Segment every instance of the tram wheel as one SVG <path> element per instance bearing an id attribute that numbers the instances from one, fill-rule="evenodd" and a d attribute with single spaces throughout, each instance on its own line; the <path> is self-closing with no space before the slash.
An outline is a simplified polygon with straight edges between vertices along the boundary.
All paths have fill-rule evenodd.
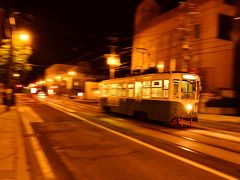
<path id="1" fill-rule="evenodd" d="M 147 113 L 143 112 L 135 112 L 134 115 L 135 119 L 140 121 L 144 121 L 148 120 Z"/>
<path id="2" fill-rule="evenodd" d="M 105 113 L 111 113 L 111 110 L 109 106 L 104 106 L 103 109 Z"/>

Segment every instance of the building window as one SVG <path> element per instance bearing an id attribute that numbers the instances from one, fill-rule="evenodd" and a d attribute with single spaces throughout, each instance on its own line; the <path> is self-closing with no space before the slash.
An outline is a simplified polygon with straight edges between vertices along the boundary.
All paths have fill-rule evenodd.
<path id="1" fill-rule="evenodd" d="M 235 5 L 235 0 L 224 0 L 224 3 L 227 4 L 231 5 Z"/>
<path id="2" fill-rule="evenodd" d="M 231 16 L 226 15 L 222 14 L 220 14 L 219 17 L 219 21 L 218 34 L 218 38 L 220 39 L 227 40 L 231 40 L 231 37 L 232 25 L 233 27 L 232 23 L 233 17 Z"/>
<path id="3" fill-rule="evenodd" d="M 170 62 L 170 71 L 176 71 L 176 59 L 171 59 Z"/>
<path id="4" fill-rule="evenodd" d="M 200 24 L 195 24 L 194 27 L 194 38 L 196 39 L 200 39 L 201 32 L 201 28 Z"/>

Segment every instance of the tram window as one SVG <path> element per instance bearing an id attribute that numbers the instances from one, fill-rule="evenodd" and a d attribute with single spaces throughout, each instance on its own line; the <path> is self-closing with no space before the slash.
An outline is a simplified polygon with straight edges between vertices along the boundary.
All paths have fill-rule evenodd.
<path id="1" fill-rule="evenodd" d="M 198 100 L 200 96 L 201 86 L 200 81 L 197 81 L 196 93 L 196 97 Z"/>
<path id="2" fill-rule="evenodd" d="M 143 96 L 142 94 L 143 98 L 150 98 L 150 89 L 151 81 L 143 81 Z"/>
<path id="3" fill-rule="evenodd" d="M 142 82 L 135 82 L 135 97 L 141 97 L 142 87 Z"/>
<path id="4" fill-rule="evenodd" d="M 161 98 L 162 96 L 162 80 L 154 80 L 156 81 L 152 81 L 152 97 L 156 97 Z"/>
<path id="5" fill-rule="evenodd" d="M 110 94 L 109 92 L 110 96 L 116 97 L 114 96 L 117 96 L 117 84 L 111 84 L 110 89 Z"/>
<path id="6" fill-rule="evenodd" d="M 163 98 L 168 98 L 168 94 L 169 90 L 168 91 L 169 87 L 169 80 L 164 80 L 163 83 L 164 84 L 163 89 Z"/>
<path id="7" fill-rule="evenodd" d="M 125 97 L 126 95 L 126 83 L 125 83 L 121 85 L 121 96 Z"/>
<path id="8" fill-rule="evenodd" d="M 173 98 L 174 98 L 178 99 L 179 97 L 179 88 L 180 80 L 178 79 L 174 79 L 173 83 L 174 81 L 173 94 Z"/>
<path id="9" fill-rule="evenodd" d="M 127 89 L 128 93 L 128 97 L 133 97 L 134 93 L 134 84 L 133 83 L 129 83 L 128 86 L 128 91 Z"/>
<path id="10" fill-rule="evenodd" d="M 122 96 L 122 85 L 121 84 L 117 84 L 116 87 L 116 94 L 118 97 Z"/>
<path id="11" fill-rule="evenodd" d="M 105 86 L 105 90 L 106 96 L 110 96 L 110 92 L 111 86 L 110 84 L 106 84 Z"/>
<path id="12" fill-rule="evenodd" d="M 151 81 L 143 81 L 143 87 L 150 87 Z"/>
<path id="13" fill-rule="evenodd" d="M 194 99 L 195 98 L 196 90 L 196 81 L 192 80 L 182 80 L 182 88 L 181 86 L 182 92 L 182 99 L 186 99 L 186 98 L 190 99 Z"/>
<path id="14" fill-rule="evenodd" d="M 107 85 L 103 84 L 101 86 L 101 92 L 102 96 L 107 97 L 108 96 L 108 92 Z"/>

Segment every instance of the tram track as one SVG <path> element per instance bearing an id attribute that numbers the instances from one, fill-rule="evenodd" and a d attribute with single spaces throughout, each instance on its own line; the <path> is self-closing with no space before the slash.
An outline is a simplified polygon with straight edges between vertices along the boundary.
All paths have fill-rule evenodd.
<path id="1" fill-rule="evenodd" d="M 205 149 L 207 149 L 212 148 L 210 149 L 215 149 L 215 151 L 221 151 L 225 153 L 227 152 L 229 153 L 233 153 L 233 155 L 238 154 L 239 152 L 239 150 L 237 150 L 229 148 L 208 143 L 200 141 L 196 139 L 192 143 L 192 139 L 188 137 L 184 136 L 180 136 L 174 133 L 168 132 L 165 131 L 167 130 L 161 130 L 158 128 L 157 127 L 157 131 L 156 128 L 154 129 L 159 135 L 160 133 L 164 134 L 166 134 L 161 137 L 163 137 L 165 136 L 165 140 L 161 138 L 160 140 L 160 138 L 161 136 L 153 136 L 148 134 L 155 134 L 152 132 L 147 134 L 145 133 L 141 133 L 144 131 L 139 131 L 138 129 L 135 133 L 142 136 L 146 136 L 148 137 L 147 139 L 151 138 L 149 137 L 155 138 L 162 141 L 167 142 L 171 144 L 171 146 L 175 146 L 182 149 L 186 151 L 189 151 L 201 153 L 206 153 L 202 150 L 203 151 L 197 151 L 197 150 L 186 145 L 190 143 L 199 144 L 196 146 L 204 146 L 209 147 Z M 97 117 L 92 117 L 92 119 L 88 121 L 92 121 L 93 118 L 95 123 L 97 123 L 118 131 L 121 129 L 124 132 L 133 132 L 136 130 L 127 128 L 125 128 L 130 126 L 121 126 L 123 127 L 113 125 L 109 122 L 105 121 L 102 121 L 102 115 L 98 115 Z M 176 141 L 182 142 L 180 141 L 184 140 L 184 145 L 179 144 L 181 143 L 173 143 L 173 141 L 168 138 L 166 138 L 167 135 L 172 137 L 170 138 L 173 139 L 177 139 Z M 77 114 L 84 117 L 85 118 L 89 118 L 88 116 L 77 112 Z M 235 163 L 235 158 L 231 158 L 233 159 L 229 161 L 233 163 L 234 165 Z M 221 159 L 221 157 L 219 154 L 218 158 Z M 110 116 L 105 115 L 105 117 L 109 117 Z M 211 155 L 214 157 L 214 154 Z M 115 117 L 110 117 L 112 118 L 114 118 Z M 126 122 L 126 121 L 127 120 L 123 121 Z M 178 139 L 183 139 L 181 140 Z"/>
<path id="2" fill-rule="evenodd" d="M 133 129 L 125 128 L 113 125 L 110 123 L 106 121 L 100 121 L 102 120 L 98 118 L 100 117 L 90 118 L 88 117 L 78 113 L 74 113 L 74 117 L 81 117 L 85 119 L 90 122 L 96 123 L 100 125 L 110 129 L 134 138 L 143 142 L 151 145 L 157 148 L 159 148 L 171 153 L 176 154 L 179 156 L 184 157 L 192 161 L 197 162 L 199 163 L 218 170 L 222 172 L 229 173 L 230 170 L 231 174 L 237 177 L 240 177 L 238 168 L 238 164 L 222 159 L 219 157 L 212 156 L 201 151 L 199 151 L 195 150 L 183 145 L 174 143 L 165 139 L 161 138 L 158 136 L 154 136 L 144 133 L 137 131 L 139 130 Z M 184 139 L 188 141 L 188 142 L 191 140 L 187 137 L 180 137 L 174 134 L 175 135 L 170 135 L 180 139 Z M 73 113 L 69 112 L 66 114 L 73 115 Z M 216 168 L 216 164 L 217 164 L 221 165 Z M 64 107 L 62 107 L 62 111 L 64 112 Z M 196 143 L 203 144 L 200 142 L 194 142 Z"/>
<path id="3" fill-rule="evenodd" d="M 194 127 L 192 128 L 187 128 L 182 131 L 182 129 L 175 131 L 175 128 L 174 131 L 167 129 L 155 125 L 157 124 L 153 122 L 151 124 L 143 122 L 140 122 L 132 119 L 124 118 L 124 119 L 117 117 L 113 115 L 113 116 L 110 117 L 115 121 L 119 121 L 120 120 L 128 123 L 129 121 L 132 125 L 134 123 L 135 127 L 137 128 L 142 125 L 143 125 L 144 128 L 150 129 L 159 132 L 157 133 L 162 133 L 167 134 L 173 136 L 177 138 L 181 138 L 185 140 L 187 140 L 191 142 L 194 141 L 195 143 L 199 143 L 216 148 L 236 153 L 240 153 L 240 148 L 239 146 L 235 147 L 235 142 L 234 142 L 229 146 L 222 146 L 222 139 L 216 136 L 212 137 L 208 135 L 209 131 L 205 131 L 205 133 L 197 134 L 200 137 L 195 137 L 196 135 L 188 131 L 196 130 L 199 129 Z M 108 124 L 114 124 L 113 121 L 108 122 L 106 121 L 109 121 L 104 118 L 109 118 L 109 115 L 103 114 L 102 115 L 96 107 L 95 111 L 94 120 L 101 124 L 104 120 Z M 76 104 L 73 102 L 69 102 L 64 105 L 70 105 L 74 106 L 74 112 L 79 113 L 86 118 L 87 118 L 89 114 L 83 113 L 79 111 L 78 112 L 79 108 L 83 107 L 83 106 Z M 117 124 L 117 128 L 125 128 L 125 130 L 132 130 L 130 129 L 126 129 L 126 127 L 130 127 L 126 124 L 125 126 L 121 127 Z M 205 141 L 202 140 L 202 136 L 205 136 Z M 62 105 L 59 101 L 57 105 Z M 93 108 L 95 106 L 88 105 Z M 190 148 L 188 147 L 184 147 L 188 149 Z M 186 134 L 186 130 L 187 132 L 188 134 Z M 214 137 L 214 142 L 213 140 Z"/>
<path id="4" fill-rule="evenodd" d="M 235 148 L 230 148 L 225 146 L 217 145 L 212 143 L 213 137 L 215 142 L 218 141 L 215 139 L 222 140 L 222 137 L 218 137 L 217 135 L 213 136 L 209 135 L 210 134 L 208 130 L 200 127 L 198 127 L 198 125 L 191 127 L 179 128 L 174 128 L 164 127 L 161 123 L 159 127 L 159 125 L 156 121 L 146 122 L 141 122 L 134 119 L 129 119 L 129 117 L 125 117 L 123 121 L 129 121 L 131 124 L 134 123 L 138 126 L 142 126 L 149 129 L 156 130 L 154 131 L 165 133 L 174 136 L 193 141 L 207 145 L 213 146 L 219 148 L 230 151 L 238 153 L 240 153 L 240 147 Z M 225 134 L 227 133 L 226 131 L 222 132 L 215 129 L 210 130 L 212 134 L 222 134 L 225 136 L 229 136 L 227 140 L 239 143 L 240 139 L 240 138 L 236 137 L 231 135 Z M 73 106 L 76 112 L 80 112 L 79 109 L 80 108 L 84 110 L 86 107 L 79 105 L 79 103 L 69 101 L 63 104 Z M 102 114 L 98 108 L 96 106 L 88 105 L 88 110 L 90 107 L 92 112 L 93 111 L 96 113 L 100 113 L 98 118 L 104 117 L 108 118 L 110 116 L 106 114 Z M 121 118 L 117 117 L 119 115 L 113 114 L 112 114 L 111 118 L 114 118 L 114 122 L 115 121 L 123 120 L 121 115 Z M 201 136 L 203 136 L 208 139 L 204 141 L 203 141 Z M 195 137 L 196 135 L 195 134 L 199 135 L 201 137 Z M 58 105 L 62 105 L 59 100 Z M 234 137 L 235 137 L 236 141 L 230 139 L 234 139 Z M 194 132 L 189 132 L 189 131 L 193 131 Z M 186 134 L 186 132 L 188 133 L 190 134 Z M 94 115 L 97 116 L 97 114 Z"/>

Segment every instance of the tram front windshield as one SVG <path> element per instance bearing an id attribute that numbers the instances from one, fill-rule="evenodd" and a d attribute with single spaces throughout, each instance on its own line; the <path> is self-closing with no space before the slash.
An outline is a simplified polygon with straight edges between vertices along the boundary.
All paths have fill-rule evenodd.
<path id="1" fill-rule="evenodd" d="M 181 94 L 181 98 L 184 99 L 195 99 L 197 96 L 197 87 L 196 85 L 197 81 L 195 80 L 182 80 L 181 90 L 182 90 Z"/>

